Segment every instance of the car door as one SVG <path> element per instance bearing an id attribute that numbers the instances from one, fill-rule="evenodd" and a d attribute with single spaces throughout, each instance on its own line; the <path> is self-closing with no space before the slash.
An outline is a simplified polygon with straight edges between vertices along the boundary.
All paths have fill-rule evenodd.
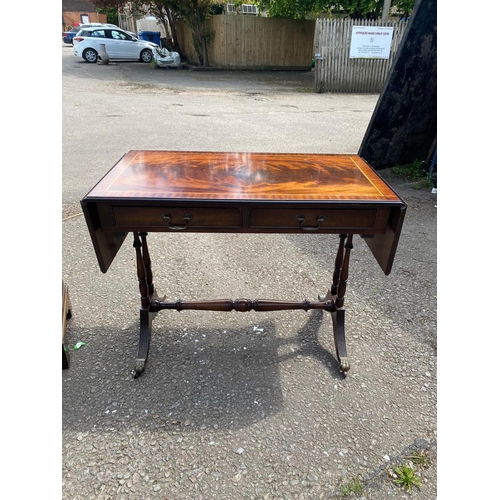
<path id="1" fill-rule="evenodd" d="M 99 46 L 104 43 L 106 47 L 106 51 L 110 57 L 112 57 L 110 48 L 107 43 L 105 29 L 99 29 L 97 30 L 93 30 L 87 35 L 83 34 L 86 38 L 86 45 L 87 45 L 99 52 L 101 47 Z"/>
<path id="2" fill-rule="evenodd" d="M 105 39 L 101 43 L 105 44 L 107 54 L 108 54 L 109 58 L 114 59 L 118 59 L 122 57 L 121 53 L 121 49 L 117 39 L 113 37 L 112 32 L 109 28 L 101 30 L 105 33 Z"/>
<path id="3" fill-rule="evenodd" d="M 115 56 L 123 59 L 138 59 L 139 57 L 136 44 L 130 36 L 124 32 L 120 30 L 114 29 L 107 30 L 111 39 L 112 39 L 118 55 Z"/>

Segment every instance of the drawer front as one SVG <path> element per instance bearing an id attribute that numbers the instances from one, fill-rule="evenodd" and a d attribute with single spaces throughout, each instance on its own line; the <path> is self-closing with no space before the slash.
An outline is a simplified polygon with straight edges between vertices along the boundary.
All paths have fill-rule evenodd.
<path id="1" fill-rule="evenodd" d="M 303 209 L 283 209 L 271 210 L 255 209 L 250 212 L 250 228 L 295 230 L 299 232 L 306 231 L 343 231 L 347 232 L 358 231 L 384 232 L 388 217 L 389 211 L 385 209 L 341 209 L 335 210 Z"/>
<path id="2" fill-rule="evenodd" d="M 205 228 L 241 228 L 242 222 L 242 215 L 240 210 L 235 208 L 210 208 L 158 207 L 152 207 L 112 206 L 113 226 L 116 228 L 130 229 L 137 228 L 154 230 L 158 231 L 179 230 L 199 230 Z"/>

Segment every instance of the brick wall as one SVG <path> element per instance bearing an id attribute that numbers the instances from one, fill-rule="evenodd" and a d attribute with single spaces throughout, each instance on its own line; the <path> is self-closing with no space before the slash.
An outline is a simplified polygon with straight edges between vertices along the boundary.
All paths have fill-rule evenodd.
<path id="1" fill-rule="evenodd" d="M 89 16 L 91 22 L 95 23 L 96 22 L 103 23 L 107 23 L 107 18 L 105 14 L 97 14 L 96 12 L 92 12 L 86 11 L 88 12 L 63 12 L 63 31 L 74 26 L 76 22 L 77 23 L 82 23 L 81 18 L 81 14 L 85 14 Z"/>

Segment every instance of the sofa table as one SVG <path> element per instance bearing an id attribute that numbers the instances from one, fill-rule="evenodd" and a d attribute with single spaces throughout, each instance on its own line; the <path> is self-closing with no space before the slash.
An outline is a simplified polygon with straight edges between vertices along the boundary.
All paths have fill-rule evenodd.
<path id="1" fill-rule="evenodd" d="M 149 350 L 152 320 L 160 310 L 253 311 L 302 310 L 320 309 L 331 313 L 335 348 L 341 372 L 345 377 L 349 368 L 345 336 L 345 314 L 344 303 L 353 235 L 361 235 L 386 276 L 391 272 L 407 205 L 360 156 L 354 155 L 215 152 L 147 151 L 135 150 L 124 155 L 81 201 L 83 211 L 100 268 L 103 273 L 107 271 L 128 233 L 132 232 L 136 257 L 140 296 L 140 320 L 138 353 L 133 373 L 136 378 L 144 371 Z M 160 300 L 155 288 L 147 239 L 149 232 L 273 233 L 338 234 L 339 240 L 331 284 L 325 296 L 309 301 L 229 299 L 167 302 Z"/>

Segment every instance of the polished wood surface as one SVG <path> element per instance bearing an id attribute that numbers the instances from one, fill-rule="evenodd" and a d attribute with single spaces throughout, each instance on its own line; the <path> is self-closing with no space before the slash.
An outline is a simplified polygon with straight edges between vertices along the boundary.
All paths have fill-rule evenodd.
<path id="1" fill-rule="evenodd" d="M 383 271 L 390 273 L 405 213 L 406 205 L 397 195 L 361 157 L 354 155 L 160 151 L 130 151 L 91 189 L 81 202 L 101 270 L 107 271 L 128 233 L 132 231 L 163 232 L 173 231 L 200 232 L 281 233 L 352 234 L 362 235 Z"/>
<path id="2" fill-rule="evenodd" d="M 186 200 L 237 200 L 292 201 L 306 200 L 317 201 L 363 201 L 394 202 L 400 199 L 358 155 L 301 154 L 197 152 L 159 151 L 129 151 L 88 194 L 87 198 L 118 198 Z"/>

